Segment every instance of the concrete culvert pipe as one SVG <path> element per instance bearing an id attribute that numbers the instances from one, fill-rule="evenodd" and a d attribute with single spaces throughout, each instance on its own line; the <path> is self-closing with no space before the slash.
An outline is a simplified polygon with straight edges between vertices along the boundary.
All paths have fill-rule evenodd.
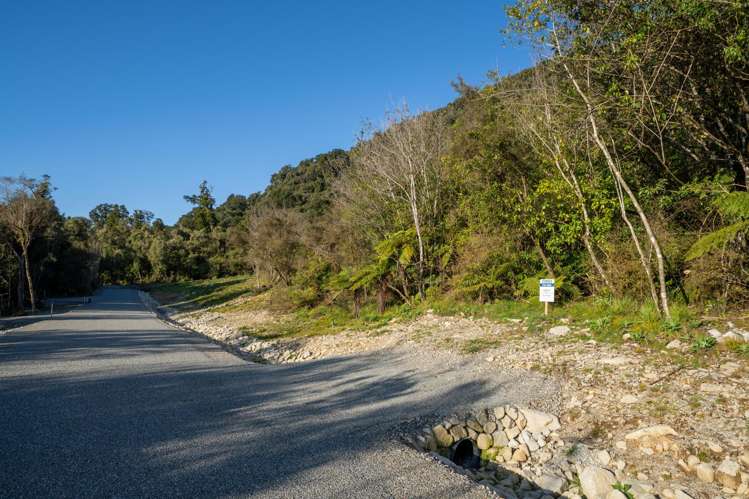
<path id="1" fill-rule="evenodd" d="M 457 465 L 466 469 L 478 469 L 481 462 L 479 450 L 471 438 L 463 438 L 453 445 L 450 450 L 450 459 Z"/>

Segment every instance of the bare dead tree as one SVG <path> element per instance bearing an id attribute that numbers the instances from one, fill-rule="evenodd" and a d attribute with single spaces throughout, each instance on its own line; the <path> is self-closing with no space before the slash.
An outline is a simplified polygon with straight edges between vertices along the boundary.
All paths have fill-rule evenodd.
<path id="1" fill-rule="evenodd" d="M 379 210 L 386 215 L 392 210 L 398 211 L 407 210 L 416 233 L 418 252 L 419 293 L 423 296 L 426 259 L 425 231 L 438 217 L 444 178 L 442 159 L 447 147 L 445 128 L 437 114 L 427 112 L 413 116 L 405 105 L 388 114 L 385 125 L 380 128 L 370 127 L 357 145 L 353 166 L 343 181 L 355 192 L 369 196 L 371 203 L 366 211 L 371 212 Z"/>

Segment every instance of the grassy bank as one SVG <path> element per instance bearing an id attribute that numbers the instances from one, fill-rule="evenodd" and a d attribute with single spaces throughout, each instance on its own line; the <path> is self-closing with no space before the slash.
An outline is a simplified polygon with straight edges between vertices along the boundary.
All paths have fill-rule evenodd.
<path id="1" fill-rule="evenodd" d="M 243 327 L 244 334 L 268 339 L 289 338 L 333 334 L 345 330 L 375 331 L 392 321 L 413 319 L 429 311 L 438 315 L 488 319 L 495 321 L 521 321 L 527 328 L 527 334 L 541 334 L 553 326 L 562 324 L 570 326 L 573 331 L 564 341 L 584 341 L 589 339 L 616 344 L 626 340 L 636 342 L 649 349 L 662 349 L 670 342 L 677 339 L 689 347 L 690 353 L 701 356 L 727 349 L 749 356 L 749 343 L 729 343 L 718 346 L 705 330 L 714 322 L 720 329 L 729 319 L 744 329 L 749 326 L 748 317 L 735 314 L 723 317 L 706 317 L 697 309 L 678 304 L 672 305 L 672 320 L 663 321 L 653 306 L 625 299 L 593 298 L 552 306 L 548 316 L 544 314 L 543 305 L 534 301 L 503 300 L 484 304 L 455 301 L 444 297 L 424 301 L 416 304 L 389 307 L 384 314 L 378 314 L 374 305 L 363 306 L 357 318 L 347 306 L 336 304 L 325 304 L 310 308 L 295 308 L 288 306 L 287 289 L 259 286 L 255 279 L 245 276 L 224 278 L 153 285 L 146 288 L 162 304 L 180 312 L 188 312 L 210 309 L 219 313 L 236 314 L 269 311 L 275 320 Z M 470 353 L 493 347 L 492 341 L 476 341 L 466 348 Z"/>

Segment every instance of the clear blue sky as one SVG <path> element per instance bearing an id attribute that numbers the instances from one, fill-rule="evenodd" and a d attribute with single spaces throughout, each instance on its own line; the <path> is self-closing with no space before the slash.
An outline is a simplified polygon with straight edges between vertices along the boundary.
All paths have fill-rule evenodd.
<path id="1" fill-rule="evenodd" d="M 499 32 L 504 22 L 502 1 L 477 0 L 291 1 L 159 1 L 155 0 L 25 1 L 0 0 L 0 176 L 49 174 L 59 190 L 54 194 L 63 213 L 83 216 L 99 202 L 112 202 L 149 210 L 171 224 L 188 208 L 181 195 L 194 192 L 205 177 L 221 202 L 230 193 L 248 194 L 265 188 L 274 170 L 336 147 L 349 148 L 364 119 L 379 120 L 386 108 L 405 98 L 413 109 L 434 109 L 456 97 L 449 84 L 459 74 L 474 84 L 484 81 L 487 70 L 498 67 L 504 74 L 529 66 L 529 56 L 523 49 L 503 47 Z"/>

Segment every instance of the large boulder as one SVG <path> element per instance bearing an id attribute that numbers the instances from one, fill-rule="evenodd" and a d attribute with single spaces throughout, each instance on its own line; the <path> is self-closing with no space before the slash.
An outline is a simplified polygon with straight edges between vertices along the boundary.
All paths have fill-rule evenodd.
<path id="1" fill-rule="evenodd" d="M 522 412 L 526 420 L 526 425 L 525 430 L 531 433 L 540 433 L 544 431 L 555 431 L 561 428 L 561 426 L 557 417 L 551 414 L 529 409 L 523 409 Z"/>
<path id="2" fill-rule="evenodd" d="M 625 436 L 625 440 L 631 441 L 634 440 L 639 440 L 646 437 L 676 436 L 678 434 L 669 425 L 656 425 L 649 427 L 643 428 L 630 433 Z"/>
<path id="3" fill-rule="evenodd" d="M 580 483 L 583 494 L 589 499 L 605 499 L 611 491 L 613 484 L 617 482 L 615 476 L 610 470 L 595 466 L 585 467 L 580 475 Z"/>
<path id="4" fill-rule="evenodd" d="M 670 437 L 677 435 L 676 431 L 671 427 L 667 425 L 656 425 L 637 430 L 630 433 L 625 436 L 626 443 L 632 446 L 659 452 L 673 448 L 676 448 Z"/>

